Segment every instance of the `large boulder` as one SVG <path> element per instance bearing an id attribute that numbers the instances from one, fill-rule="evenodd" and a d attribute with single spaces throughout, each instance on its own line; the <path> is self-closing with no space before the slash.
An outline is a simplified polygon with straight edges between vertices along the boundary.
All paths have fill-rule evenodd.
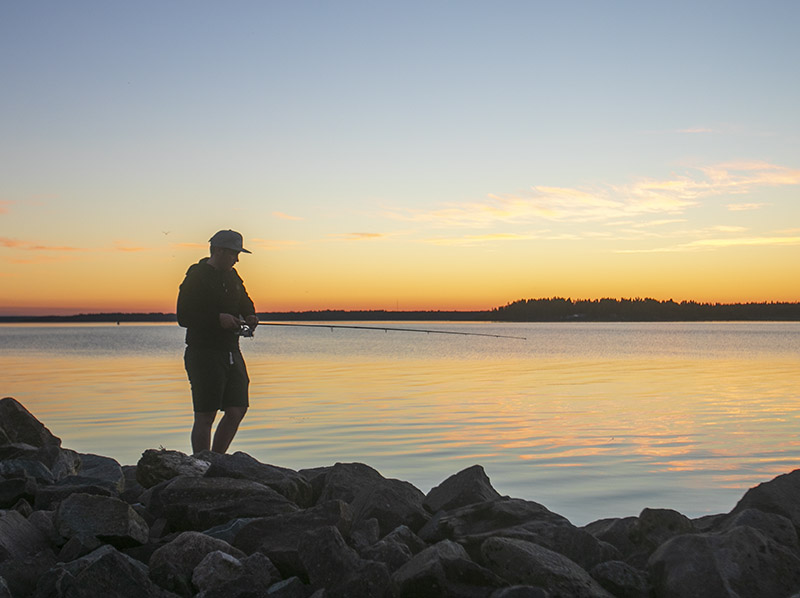
<path id="1" fill-rule="evenodd" d="M 146 543 L 149 536 L 149 526 L 126 502 L 116 498 L 77 493 L 71 495 L 59 504 L 55 516 L 56 529 L 65 539 L 80 535 L 94 536 L 103 541 L 119 548 Z"/>
<path id="2" fill-rule="evenodd" d="M 262 484 L 242 479 L 186 477 L 182 476 L 168 481 L 146 493 L 145 503 L 149 511 L 154 517 L 166 519 L 173 530 L 180 531 L 192 530 L 199 531 L 224 524 L 238 518 L 261 517 L 290 513 L 298 510 L 297 506 L 282 495 Z"/>
<path id="3" fill-rule="evenodd" d="M 494 500 L 502 497 L 491 485 L 490 481 L 483 468 L 479 465 L 474 465 L 448 478 L 429 492 L 426 496 L 423 504 L 430 511 L 434 513 L 441 510 L 450 510 L 471 504 Z"/>
<path id="4" fill-rule="evenodd" d="M 20 558 L 0 561 L 0 576 L 5 580 L 11 595 L 16 598 L 35 596 L 37 585 L 40 580 L 51 568 L 55 567 L 59 560 L 53 551 L 48 548 L 37 553 Z"/>
<path id="5" fill-rule="evenodd" d="M 336 463 L 334 466 L 304 470 L 298 472 L 311 482 L 313 493 L 313 499 L 315 503 L 333 500 L 340 500 L 350 504 L 362 490 L 386 479 L 376 470 L 366 465 L 359 463 Z"/>
<path id="6" fill-rule="evenodd" d="M 55 436 L 19 402 L 9 396 L 0 400 L 0 430 L 5 441 L 3 444 L 16 443 L 23 443 L 38 448 L 49 446 L 61 447 L 61 440 Z"/>
<path id="7" fill-rule="evenodd" d="M 92 454 L 79 454 L 80 462 L 80 468 L 77 474 L 76 478 L 101 485 L 105 485 L 112 489 L 118 494 L 122 492 L 125 488 L 125 477 L 123 473 L 122 468 L 116 460 L 108 457 Z"/>
<path id="8" fill-rule="evenodd" d="M 18 512 L 13 510 L 0 511 L 0 562 L 8 560 L 23 558 L 37 553 L 49 547 L 49 543 L 45 535 Z"/>
<path id="9" fill-rule="evenodd" d="M 423 506 L 424 494 L 408 482 L 391 479 L 384 479 L 379 482 L 363 488 L 355 497 L 351 503 L 354 514 L 354 523 L 360 523 L 373 518 L 378 521 L 380 533 L 384 535 L 401 525 L 406 525 L 413 530 L 418 530 L 431 518 L 428 512 Z"/>
<path id="10" fill-rule="evenodd" d="M 646 573 L 622 561 L 608 561 L 597 565 L 588 572 L 604 588 L 617 598 L 649 598 L 649 583 Z"/>
<path id="11" fill-rule="evenodd" d="M 258 553 L 239 559 L 227 553 L 220 551 L 215 551 L 208 554 L 195 568 L 192 577 L 192 584 L 198 591 L 195 598 L 229 598 L 233 597 L 242 598 L 269 595 L 269 587 L 281 579 L 278 571 L 265 555 Z"/>
<path id="12" fill-rule="evenodd" d="M 311 508 L 287 514 L 255 519 L 245 524 L 236 534 L 233 545 L 249 554 L 260 552 L 268 556 L 286 578 L 294 576 L 305 576 L 306 572 L 299 553 L 299 542 L 305 533 L 322 527 L 335 526 L 343 536 L 348 538 L 353 519 L 352 509 L 343 501 L 328 501 Z"/>
<path id="13" fill-rule="evenodd" d="M 768 513 L 774 513 L 788 518 L 796 528 L 800 528 L 800 468 L 787 474 L 781 475 L 768 482 L 762 483 L 746 492 L 742 498 L 733 509 L 732 513 L 738 513 L 747 509 L 756 509 Z"/>
<path id="14" fill-rule="evenodd" d="M 769 598 L 792 595 L 800 586 L 800 556 L 751 527 L 741 526 L 720 534 L 707 533 L 676 536 L 659 547 L 649 559 L 649 572 L 656 596 L 660 598 L 729 598 L 733 596 L 746 596 L 750 598 Z"/>
<path id="15" fill-rule="evenodd" d="M 487 596 L 494 590 L 509 584 L 496 574 L 472 561 L 463 547 L 449 540 L 444 540 L 422 551 L 393 574 L 392 579 L 394 594 L 400 598 L 437 598 L 443 596 L 449 596 L 461 598 L 477 598 Z"/>
<path id="16" fill-rule="evenodd" d="M 489 569 L 512 584 L 522 584 L 545 588 L 554 596 L 568 596 L 574 598 L 614 598 L 611 594 L 607 591 L 580 566 L 563 555 L 533 543 L 510 538 L 494 537 L 486 540 L 481 547 L 484 562 Z"/>
<path id="17" fill-rule="evenodd" d="M 210 554 L 214 552 L 221 552 L 238 559 L 245 558 L 244 553 L 221 540 L 211 538 L 201 533 L 188 531 L 182 533 L 171 542 L 157 549 L 152 555 L 149 562 L 149 577 L 160 586 L 179 595 L 188 597 L 193 596 L 195 592 L 192 580 L 198 565 Z"/>
<path id="18" fill-rule="evenodd" d="M 312 487 L 305 477 L 292 470 L 262 463 L 244 452 L 238 452 L 231 454 L 219 454 L 208 451 L 204 451 L 196 456 L 211 463 L 205 474 L 206 477 L 223 477 L 249 480 L 260 483 L 271 488 L 302 508 L 312 506 L 313 502 Z"/>
<path id="19" fill-rule="evenodd" d="M 53 445 L 38 447 L 22 443 L 0 445 L 0 476 L 9 477 L 30 477 L 43 484 L 50 484 L 76 473 L 80 466 L 80 458 L 76 452 Z"/>
<path id="20" fill-rule="evenodd" d="M 177 451 L 162 449 L 158 450 L 148 449 L 142 455 L 136 466 L 136 479 L 143 488 L 151 488 L 163 482 L 180 476 L 189 477 L 202 477 L 210 466 L 209 462 Z"/>

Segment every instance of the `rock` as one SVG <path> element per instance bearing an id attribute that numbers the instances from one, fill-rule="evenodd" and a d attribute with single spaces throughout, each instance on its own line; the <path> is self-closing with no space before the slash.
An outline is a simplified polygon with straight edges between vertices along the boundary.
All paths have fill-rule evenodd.
<path id="1" fill-rule="evenodd" d="M 137 481 L 136 476 L 137 466 L 126 465 L 121 467 L 124 479 L 124 488 L 120 495 L 121 499 L 130 504 L 134 504 L 140 501 L 140 497 L 146 489 Z"/>
<path id="2" fill-rule="evenodd" d="M 303 470 L 299 473 L 308 479 L 312 485 L 314 496 L 314 504 L 337 499 L 350 504 L 363 489 L 386 479 L 376 470 L 366 465 L 359 463 L 337 463 L 331 467 Z"/>
<path id="3" fill-rule="evenodd" d="M 309 594 L 308 588 L 302 582 L 298 577 L 292 577 L 272 585 L 267 592 L 267 598 L 307 598 Z M 261 598 L 261 594 L 252 594 L 247 596 L 237 596 L 237 598 Z"/>
<path id="4" fill-rule="evenodd" d="M 5 581 L 12 596 L 19 598 L 34 596 L 38 582 L 52 567 L 56 566 L 57 558 L 51 549 L 46 549 L 37 553 L 21 558 L 0 561 L 0 575 Z"/>
<path id="5" fill-rule="evenodd" d="M 158 549 L 153 553 L 149 563 L 149 578 L 161 587 L 182 596 L 190 597 L 195 593 L 192 583 L 195 570 L 200 563 L 212 552 L 219 551 L 240 560 L 246 555 L 239 550 L 220 540 L 214 539 L 197 532 L 188 531 L 182 533 L 171 542 Z"/>
<path id="6" fill-rule="evenodd" d="M 378 562 L 385 564 L 389 572 L 393 573 L 411 560 L 413 556 L 408 546 L 402 543 L 394 541 L 381 540 L 373 544 L 362 548 L 359 553 L 362 558 Z"/>
<path id="7" fill-rule="evenodd" d="M 763 483 L 747 491 L 731 512 L 738 513 L 746 509 L 755 509 L 769 513 L 774 513 L 787 518 L 792 522 L 794 526 L 800 528 L 800 470 L 795 470 L 790 473 L 779 476 L 768 482 Z"/>
<path id="8" fill-rule="evenodd" d="M 51 471 L 44 464 L 37 460 L 29 459 L 8 459 L 0 461 L 0 476 L 7 478 L 29 478 L 33 479 L 40 484 L 53 484 L 55 479 Z"/>
<path id="9" fill-rule="evenodd" d="M 43 510 L 35 510 L 27 519 L 29 523 L 35 527 L 47 540 L 49 545 L 54 546 L 59 546 L 63 544 L 65 540 L 60 535 L 57 531 L 54 523 L 55 515 L 55 511 Z"/>
<path id="10" fill-rule="evenodd" d="M 197 531 L 225 524 L 236 518 L 264 517 L 297 511 L 298 507 L 283 496 L 268 487 L 258 483 L 240 479 L 187 477 L 181 476 L 148 491 L 149 497 L 144 500 L 149 511 L 156 518 L 165 518 L 173 529 L 179 531 L 193 530 Z"/>
<path id="11" fill-rule="evenodd" d="M 655 551 L 649 559 L 648 567 L 655 594 L 660 598 L 683 598 L 691 596 L 701 596 L 705 598 L 728 598 L 732 596 L 746 596 L 750 598 L 771 598 L 790 595 L 800 587 L 800 559 L 796 554 L 753 528 L 741 526 L 720 534 L 707 533 L 677 536 L 669 540 Z"/>
<path id="12" fill-rule="evenodd" d="M 493 537 L 486 540 L 481 547 L 484 562 L 489 569 L 512 584 L 525 584 L 545 588 L 554 596 L 567 596 L 575 598 L 614 598 L 604 589 L 583 569 L 576 563 L 564 556 L 551 550 L 530 542 L 508 538 Z"/>
<path id="13" fill-rule="evenodd" d="M 645 573 L 622 561 L 608 561 L 597 565 L 589 571 L 590 575 L 605 589 L 617 598 L 649 598 L 649 587 L 647 577 Z"/>
<path id="14" fill-rule="evenodd" d="M 39 486 L 36 496 L 35 504 L 35 508 L 39 510 L 47 510 L 54 509 L 64 500 L 74 494 L 85 494 L 112 498 L 116 497 L 116 492 L 106 485 L 97 485 L 90 482 L 85 484 L 79 479 L 77 484 L 69 483 L 70 478 L 65 478 L 64 483 L 60 482 L 56 484 L 48 486 Z"/>
<path id="15" fill-rule="evenodd" d="M 292 470 L 261 463 L 246 453 L 241 452 L 221 455 L 207 451 L 198 455 L 199 458 L 210 461 L 211 465 L 205 473 L 205 477 L 223 477 L 249 480 L 268 486 L 302 508 L 312 507 L 313 501 L 312 486 L 303 476 Z"/>
<path id="16" fill-rule="evenodd" d="M 102 456 L 91 454 L 79 454 L 80 462 L 80 468 L 77 475 L 84 480 L 90 480 L 101 483 L 98 485 L 107 485 L 119 494 L 125 489 L 125 477 L 119 463 L 114 459 Z"/>
<path id="17" fill-rule="evenodd" d="M 631 538 L 631 533 L 637 522 L 637 517 L 627 517 L 625 518 L 612 518 L 599 520 L 586 525 L 583 529 L 590 533 L 598 539 L 611 545 L 618 549 L 623 558 L 626 558 L 637 550 L 637 546 Z"/>
<path id="18" fill-rule="evenodd" d="M 68 562 L 76 560 L 91 553 L 95 550 L 101 547 L 104 543 L 93 535 L 79 534 L 70 538 L 63 546 L 58 555 L 58 560 L 62 562 Z"/>
<path id="19" fill-rule="evenodd" d="M 0 598 L 12 598 L 11 592 L 4 578 L 0 577 Z"/>
<path id="20" fill-rule="evenodd" d="M 195 477 L 202 477 L 210 466 L 209 462 L 193 457 L 177 451 L 162 449 L 158 450 L 148 449 L 142 455 L 136 467 L 136 479 L 146 490 L 163 482 L 180 476 Z"/>
<path id="21" fill-rule="evenodd" d="M 215 584 L 197 594 L 195 598 L 229 598 L 233 597 L 242 598 L 252 597 L 257 598 L 268 596 L 270 587 L 281 579 L 280 574 L 268 558 L 260 553 L 255 553 L 238 561 L 242 567 L 240 573 L 235 577 Z M 204 566 L 202 562 L 195 569 L 195 577 Z M 303 596 L 306 595 L 305 586 L 303 586 Z"/>
<path id="22" fill-rule="evenodd" d="M 49 544 L 44 534 L 17 511 L 11 510 L 0 511 L 0 562 L 8 560 L 25 558 L 48 548 Z"/>
<path id="23" fill-rule="evenodd" d="M 384 595 L 390 581 L 388 569 L 384 564 L 361 559 L 355 551 L 347 545 L 338 529 L 333 526 L 327 526 L 304 533 L 299 545 L 299 554 L 312 586 L 319 589 L 324 589 L 330 598 L 372 598 Z"/>
<path id="24" fill-rule="evenodd" d="M 244 570 L 244 566 L 240 560 L 233 556 L 225 552 L 216 550 L 207 554 L 199 564 L 194 569 L 191 580 L 193 585 L 198 591 L 205 592 L 212 590 L 242 575 Z"/>
<path id="25" fill-rule="evenodd" d="M 434 513 L 441 510 L 448 510 L 476 503 L 494 500 L 502 496 L 492 487 L 490 481 L 483 468 L 479 465 L 474 465 L 448 478 L 429 492 L 426 497 L 423 504 L 430 511 Z"/>
<path id="26" fill-rule="evenodd" d="M 502 588 L 494 591 L 490 596 L 490 598 L 550 598 L 550 594 L 541 588 L 533 586 L 512 586 L 507 588 Z"/>
<path id="27" fill-rule="evenodd" d="M 26 476 L 17 478 L 5 479 L 0 479 L 0 509 L 6 509 L 11 507 L 21 499 L 25 499 L 30 503 L 34 503 L 37 490 L 37 483 L 31 478 Z"/>
<path id="28" fill-rule="evenodd" d="M 283 515 L 256 519 L 243 526 L 236 535 L 233 545 L 249 554 L 260 552 L 266 555 L 277 567 L 285 578 L 305 575 L 305 569 L 298 552 L 299 541 L 306 532 L 328 526 L 335 526 L 344 537 L 348 537 L 353 518 L 351 507 L 341 501 L 328 501 L 311 508 Z"/>
<path id="29" fill-rule="evenodd" d="M 728 517 L 724 519 L 719 527 L 722 531 L 732 529 L 739 526 L 748 526 L 758 530 L 768 537 L 794 551 L 798 551 L 800 547 L 796 528 L 788 518 L 774 513 L 768 513 L 755 509 L 744 509 L 739 511 L 735 511 Z"/>
<path id="30" fill-rule="evenodd" d="M 406 525 L 413 530 L 419 530 L 431 517 L 422 505 L 424 498 L 423 493 L 409 483 L 397 480 L 384 480 L 377 484 L 366 488 L 357 494 L 351 505 L 354 512 L 354 524 L 372 518 L 378 519 L 380 533 L 385 535 L 400 525 Z"/>
<path id="31" fill-rule="evenodd" d="M 70 496 L 62 501 L 56 511 L 54 523 L 59 534 L 67 539 L 77 535 L 94 536 L 109 544 L 119 548 L 146 543 L 149 537 L 149 528 L 146 522 L 126 503 L 120 499 L 79 493 Z"/>
<path id="32" fill-rule="evenodd" d="M 504 580 L 491 571 L 472 561 L 463 547 L 449 540 L 444 540 L 422 551 L 393 574 L 392 579 L 394 594 L 400 598 L 437 598 L 443 596 L 449 596 L 461 598 L 484 597 L 496 589 L 508 585 Z"/>
<path id="33" fill-rule="evenodd" d="M 23 443 L 39 448 L 50 446 L 61 447 L 61 440 L 53 434 L 21 404 L 11 397 L 0 399 L 0 429 L 7 441 L 2 444 Z"/>
<path id="34" fill-rule="evenodd" d="M 167 595 L 154 585 L 148 577 L 147 567 L 119 552 L 111 546 L 106 545 L 80 559 L 69 563 L 60 563 L 41 578 L 37 587 L 36 598 L 96 598 L 100 596 L 113 596 L 117 598 L 148 598 L 163 597 Z"/>
<path id="35" fill-rule="evenodd" d="M 396 542 L 407 546 L 412 555 L 420 552 L 429 546 L 405 525 L 400 525 L 382 539 L 388 542 Z"/>

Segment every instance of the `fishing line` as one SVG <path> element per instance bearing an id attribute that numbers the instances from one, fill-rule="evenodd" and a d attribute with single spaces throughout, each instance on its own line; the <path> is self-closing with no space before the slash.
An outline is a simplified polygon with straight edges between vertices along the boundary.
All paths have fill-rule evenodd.
<path id="1" fill-rule="evenodd" d="M 332 330 L 337 328 L 342 329 L 374 330 L 388 332 L 388 331 L 411 332 L 434 334 L 442 334 L 502 338 L 522 340 L 527 340 L 527 338 L 518 336 L 484 333 L 428 329 L 406 328 L 378 326 L 352 325 L 322 324 L 312 324 L 281 322 L 259 322 L 259 326 L 286 326 L 299 327 L 328 328 Z M 248 329 L 242 332 L 242 336 L 252 336 L 252 330 Z"/>

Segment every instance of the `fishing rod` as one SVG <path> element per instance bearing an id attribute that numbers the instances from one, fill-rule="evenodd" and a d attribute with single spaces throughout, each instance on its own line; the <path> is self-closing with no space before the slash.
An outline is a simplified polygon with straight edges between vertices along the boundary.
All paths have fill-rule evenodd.
<path id="1" fill-rule="evenodd" d="M 332 330 L 336 328 L 343 329 L 355 329 L 388 331 L 411 332 L 434 334 L 442 334 L 502 338 L 522 340 L 527 340 L 526 337 L 486 333 L 480 333 L 456 331 L 393 327 L 377 326 L 353 325 L 321 324 L 312 324 L 281 322 L 257 322 L 261 326 L 286 326 L 301 327 L 328 328 Z M 248 326 L 244 325 L 240 331 L 240 336 L 252 336 L 253 332 Z"/>

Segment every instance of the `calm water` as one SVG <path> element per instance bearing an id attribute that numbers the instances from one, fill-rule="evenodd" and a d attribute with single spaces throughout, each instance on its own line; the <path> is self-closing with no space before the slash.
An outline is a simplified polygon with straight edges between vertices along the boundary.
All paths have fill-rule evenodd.
<path id="1" fill-rule="evenodd" d="M 455 472 L 476 463 L 482 464 L 498 492 L 539 502 L 580 525 L 602 517 L 637 515 L 644 507 L 670 507 L 692 516 L 729 511 L 747 488 L 799 467 L 800 455 L 800 323 L 483 324 L 423 323 L 419 327 L 525 336 L 528 340 L 374 331 L 260 327 L 254 339 L 241 341 L 251 376 L 251 409 L 231 449 L 246 451 L 261 461 L 295 469 L 355 461 L 370 464 L 385 476 L 408 480 L 425 492 Z M 16 397 L 72 449 L 111 456 L 125 464 L 135 464 L 144 449 L 162 446 L 189 453 L 190 394 L 182 364 L 183 330 L 172 324 L 122 325 L 0 325 L 0 395 Z"/>

